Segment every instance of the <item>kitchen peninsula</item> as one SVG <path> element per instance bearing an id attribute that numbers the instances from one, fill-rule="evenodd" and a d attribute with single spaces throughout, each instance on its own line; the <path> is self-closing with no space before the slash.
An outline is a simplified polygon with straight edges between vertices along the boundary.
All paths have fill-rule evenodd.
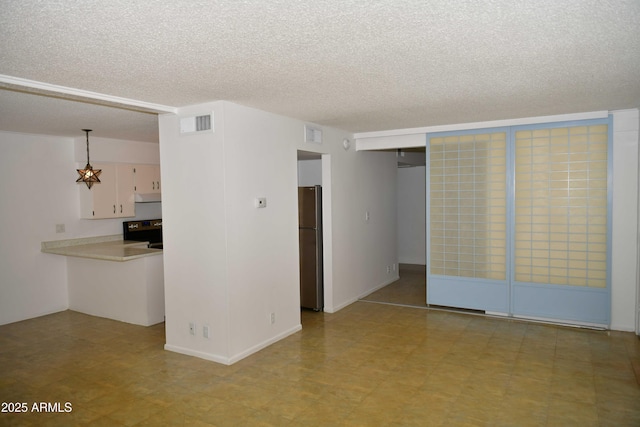
<path id="1" fill-rule="evenodd" d="M 113 235 L 76 239 L 42 242 L 41 252 L 67 256 L 68 289 L 69 297 L 69 309 L 88 314 L 145 326 L 156 324 L 164 321 L 164 282 L 162 249 L 147 249 L 147 242 L 122 241 L 122 235 Z"/>

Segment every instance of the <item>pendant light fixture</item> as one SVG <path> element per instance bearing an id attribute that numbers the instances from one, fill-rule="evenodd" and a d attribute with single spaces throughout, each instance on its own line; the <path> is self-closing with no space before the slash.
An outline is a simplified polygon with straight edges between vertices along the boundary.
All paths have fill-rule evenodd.
<path id="1" fill-rule="evenodd" d="M 78 183 L 85 183 L 90 190 L 94 183 L 100 183 L 99 175 L 101 174 L 101 170 L 94 170 L 89 161 L 89 133 L 93 130 L 89 129 L 82 129 L 86 134 L 87 158 L 87 163 L 84 169 L 77 169 L 77 171 L 80 176 L 76 181 Z"/>

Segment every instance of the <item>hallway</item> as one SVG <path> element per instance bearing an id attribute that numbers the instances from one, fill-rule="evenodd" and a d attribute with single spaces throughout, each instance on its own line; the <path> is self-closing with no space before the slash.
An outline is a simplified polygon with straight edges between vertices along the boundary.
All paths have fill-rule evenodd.
<path id="1" fill-rule="evenodd" d="M 426 307 L 426 267 L 423 265 L 407 264 L 399 264 L 399 273 L 400 279 L 362 298 L 362 301 L 377 302 L 417 307 Z"/>

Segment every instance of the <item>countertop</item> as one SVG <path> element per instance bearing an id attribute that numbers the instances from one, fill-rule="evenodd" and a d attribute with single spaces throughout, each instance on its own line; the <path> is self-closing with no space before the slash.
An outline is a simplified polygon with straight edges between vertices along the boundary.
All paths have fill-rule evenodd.
<path id="1" fill-rule="evenodd" d="M 122 240 L 122 235 L 113 235 L 111 236 L 101 236 L 85 238 L 42 242 L 41 247 L 41 252 L 67 256 L 122 262 L 150 256 L 162 255 L 162 249 L 153 249 L 147 248 L 148 242 L 128 241 Z"/>

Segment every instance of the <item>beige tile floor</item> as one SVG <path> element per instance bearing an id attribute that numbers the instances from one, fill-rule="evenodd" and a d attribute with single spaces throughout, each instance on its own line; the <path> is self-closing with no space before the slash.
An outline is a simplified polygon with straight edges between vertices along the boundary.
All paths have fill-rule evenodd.
<path id="1" fill-rule="evenodd" d="M 640 426 L 640 389 L 631 364 L 640 360 L 640 343 L 635 334 L 574 329 L 434 310 L 357 302 L 334 314 L 302 312 L 303 330 L 229 367 L 163 350 L 164 334 L 163 324 L 146 328 L 67 311 L 0 327 L 0 394 L 2 402 L 56 402 L 73 404 L 71 413 L 0 413 L 0 425 L 41 426 L 53 425 L 130 426 L 543 426 Z"/>

